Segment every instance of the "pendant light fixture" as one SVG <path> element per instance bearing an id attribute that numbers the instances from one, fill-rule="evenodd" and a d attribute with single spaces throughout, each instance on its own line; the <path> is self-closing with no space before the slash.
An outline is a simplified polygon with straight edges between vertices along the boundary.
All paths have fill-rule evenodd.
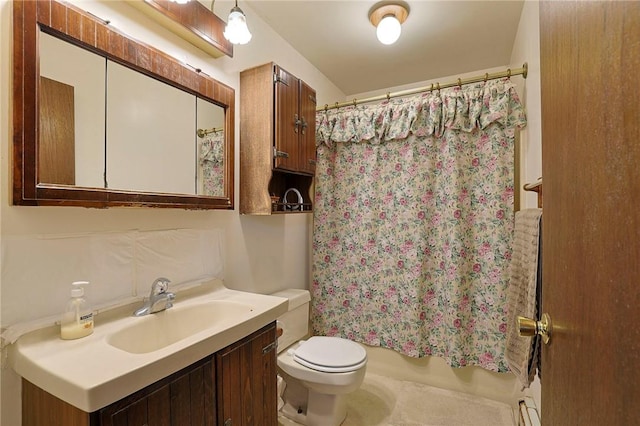
<path id="1" fill-rule="evenodd" d="M 404 3 L 396 3 L 382 2 L 375 5 L 369 12 L 369 20 L 376 28 L 376 34 L 379 41 L 386 45 L 394 44 L 399 38 L 401 34 L 401 27 L 407 18 L 409 13 L 408 5 Z"/>
<path id="2" fill-rule="evenodd" d="M 236 0 L 235 5 L 231 10 L 228 18 L 227 25 L 223 33 L 224 37 L 233 44 L 246 44 L 251 40 L 252 36 L 247 26 L 245 13 L 238 7 Z"/>

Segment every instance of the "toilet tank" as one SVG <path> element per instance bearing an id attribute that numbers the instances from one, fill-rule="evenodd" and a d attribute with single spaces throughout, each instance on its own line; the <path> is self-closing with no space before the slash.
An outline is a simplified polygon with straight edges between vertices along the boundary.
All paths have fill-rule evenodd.
<path id="1" fill-rule="evenodd" d="M 288 299 L 288 311 L 277 319 L 278 323 L 277 326 L 283 328 L 283 333 L 278 339 L 278 352 L 280 352 L 299 340 L 307 337 L 309 330 L 309 320 L 310 294 L 308 290 L 294 289 L 286 289 L 272 294 L 274 296 L 282 297 Z"/>

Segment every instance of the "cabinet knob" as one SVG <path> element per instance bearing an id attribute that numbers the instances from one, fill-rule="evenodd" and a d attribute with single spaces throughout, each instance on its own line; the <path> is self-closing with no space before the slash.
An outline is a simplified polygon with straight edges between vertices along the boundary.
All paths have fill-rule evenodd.
<path id="1" fill-rule="evenodd" d="M 225 420 L 224 425 L 225 426 L 232 426 L 232 422 L 231 418 L 229 418 Z"/>
<path id="2" fill-rule="evenodd" d="M 302 134 L 305 135 L 305 131 L 308 126 L 308 123 L 306 121 L 304 117 L 301 118 Z"/>

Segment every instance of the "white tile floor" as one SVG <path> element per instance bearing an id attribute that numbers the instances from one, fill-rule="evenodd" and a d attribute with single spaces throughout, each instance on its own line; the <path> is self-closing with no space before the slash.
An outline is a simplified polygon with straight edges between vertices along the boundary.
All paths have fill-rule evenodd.
<path id="1" fill-rule="evenodd" d="M 349 396 L 347 417 L 341 426 L 512 426 L 516 425 L 511 407 L 503 403 L 484 398 L 407 381 L 402 381 L 367 373 L 361 388 Z M 292 426 L 297 424 L 281 417 L 280 422 L 281 426 Z"/>

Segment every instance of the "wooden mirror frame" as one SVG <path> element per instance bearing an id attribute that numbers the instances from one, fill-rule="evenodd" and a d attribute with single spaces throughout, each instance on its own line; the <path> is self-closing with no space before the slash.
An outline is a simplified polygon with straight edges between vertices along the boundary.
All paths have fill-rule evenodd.
<path id="1" fill-rule="evenodd" d="M 119 206 L 140 206 L 194 209 L 234 209 L 234 136 L 235 90 L 196 70 L 192 69 L 159 50 L 132 39 L 94 16 L 69 4 L 51 0 L 17 0 L 12 2 L 13 14 L 13 198 L 13 205 L 78 206 L 100 208 Z M 93 52 L 225 108 L 225 196 L 219 197 L 95 188 L 39 183 L 37 166 L 38 140 L 39 38 L 40 28 L 55 36 Z"/>

